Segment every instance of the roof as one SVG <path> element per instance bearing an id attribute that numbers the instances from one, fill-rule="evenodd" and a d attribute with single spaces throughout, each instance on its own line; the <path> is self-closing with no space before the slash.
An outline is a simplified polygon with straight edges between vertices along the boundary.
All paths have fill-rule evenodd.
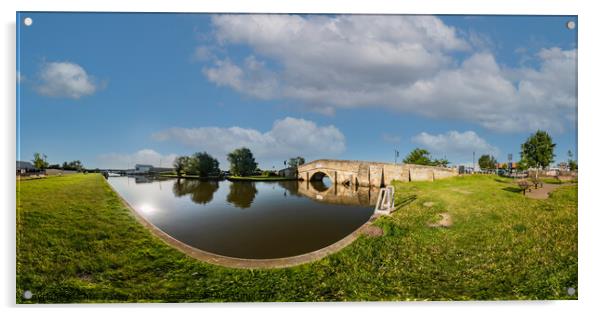
<path id="1" fill-rule="evenodd" d="M 30 162 L 26 161 L 16 161 L 16 168 L 19 169 L 35 169 L 34 165 Z"/>
<path id="2" fill-rule="evenodd" d="M 151 165 L 140 164 L 136 164 L 135 167 L 136 168 L 153 168 L 153 166 Z"/>

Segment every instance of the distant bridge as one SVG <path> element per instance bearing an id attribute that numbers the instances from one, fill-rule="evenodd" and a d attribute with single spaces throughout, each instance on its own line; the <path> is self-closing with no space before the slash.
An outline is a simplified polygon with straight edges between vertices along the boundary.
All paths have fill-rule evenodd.
<path id="1" fill-rule="evenodd" d="M 333 183 L 338 184 L 366 187 L 382 187 L 388 185 L 394 180 L 398 180 L 403 182 L 416 181 L 432 181 L 438 179 L 446 178 L 458 175 L 457 169 L 440 167 L 406 164 L 397 164 L 377 162 L 344 160 L 338 160 L 320 159 L 304 164 L 298 167 L 298 179 L 305 181 L 317 181 L 322 180 L 326 175 Z"/>

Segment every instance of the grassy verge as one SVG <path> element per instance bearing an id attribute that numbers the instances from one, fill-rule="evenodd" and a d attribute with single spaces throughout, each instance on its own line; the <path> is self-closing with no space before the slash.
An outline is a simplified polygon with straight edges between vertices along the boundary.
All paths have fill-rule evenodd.
<path id="1" fill-rule="evenodd" d="M 17 302 L 89 302 L 313 301 L 519 299 L 576 299 L 577 295 L 567 296 L 567 287 L 577 288 L 577 185 L 560 188 L 546 200 L 532 200 L 507 189 L 513 185 L 502 178 L 487 176 L 460 177 L 428 183 L 396 183 L 396 204 L 400 206 L 393 216 L 380 219 L 375 223 L 385 231 L 382 237 L 361 237 L 345 249 L 319 261 L 292 268 L 268 270 L 241 270 L 219 267 L 194 260 L 166 245 L 139 224 L 99 174 L 80 174 L 17 183 Z M 454 224 L 449 228 L 430 228 L 426 224 L 436 220 L 441 211 L 450 214 Z M 34 293 L 30 300 L 22 299 L 25 289 Z"/>

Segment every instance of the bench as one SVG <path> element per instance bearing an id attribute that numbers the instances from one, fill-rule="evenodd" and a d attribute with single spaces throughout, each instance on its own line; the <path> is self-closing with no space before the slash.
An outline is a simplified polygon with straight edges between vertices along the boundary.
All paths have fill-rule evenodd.
<path id="1" fill-rule="evenodd" d="M 536 190 L 539 187 L 543 187 L 543 182 L 537 178 L 533 177 L 529 179 L 535 188 Z"/>
<path id="2" fill-rule="evenodd" d="M 527 190 L 529 190 L 529 192 L 531 192 L 531 188 L 534 187 L 534 184 L 531 182 L 524 180 L 522 180 L 518 182 L 518 186 L 522 189 L 523 193 L 523 195 L 525 195 Z"/>

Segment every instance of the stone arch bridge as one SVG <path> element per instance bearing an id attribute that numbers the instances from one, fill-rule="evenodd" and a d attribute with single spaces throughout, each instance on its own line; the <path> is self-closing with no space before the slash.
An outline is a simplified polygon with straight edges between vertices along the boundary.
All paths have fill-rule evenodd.
<path id="1" fill-rule="evenodd" d="M 457 169 L 440 167 L 406 164 L 397 164 L 363 161 L 320 159 L 304 164 L 298 167 L 298 180 L 307 181 L 322 180 L 326 175 L 333 183 L 353 186 L 372 187 L 380 187 L 388 185 L 394 180 L 398 180 L 403 182 L 416 181 L 431 181 L 438 179 L 446 178 L 458 175 Z"/>

